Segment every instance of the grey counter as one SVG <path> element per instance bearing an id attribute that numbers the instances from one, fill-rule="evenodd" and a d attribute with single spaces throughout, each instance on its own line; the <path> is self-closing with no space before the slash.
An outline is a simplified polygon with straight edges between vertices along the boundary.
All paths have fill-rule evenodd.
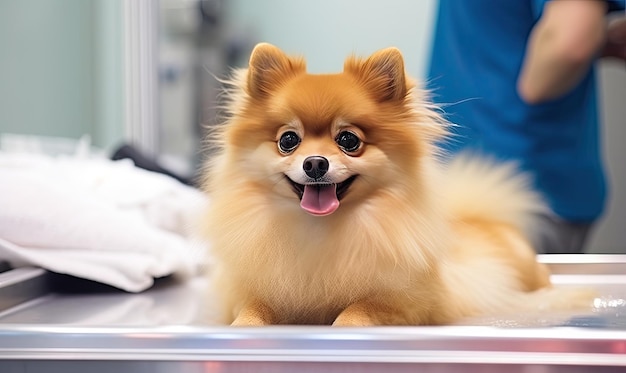
<path id="1" fill-rule="evenodd" d="M 127 294 L 119 292 L 73 293 L 43 291 L 9 307 L 0 314 L 0 372 L 92 372 L 232 372 L 236 371 L 273 372 L 345 371 L 382 372 L 427 371 L 500 372 L 600 372 L 626 368 L 626 257 L 587 255 L 583 256 L 544 256 L 540 259 L 549 263 L 554 273 L 553 280 L 562 286 L 586 284 L 596 287 L 601 292 L 594 309 L 584 314 L 526 314 L 496 319 L 470 319 L 463 325 L 443 327 L 401 327 L 345 328 L 288 326 L 257 328 L 232 328 L 211 323 L 211 297 L 205 297 L 205 280 L 197 279 L 181 282 L 162 282 L 143 294 Z M 21 271 L 22 278 L 46 280 L 44 272 L 35 269 L 30 277 Z M 0 285 L 13 283 L 2 278 L 6 273 L 0 275 Z"/>

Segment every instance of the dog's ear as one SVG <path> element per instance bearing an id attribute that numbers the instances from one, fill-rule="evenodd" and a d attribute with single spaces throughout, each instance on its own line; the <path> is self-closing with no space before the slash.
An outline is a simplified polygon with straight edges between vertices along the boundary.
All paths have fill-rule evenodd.
<path id="1" fill-rule="evenodd" d="M 277 47 L 267 43 L 260 43 L 255 46 L 252 52 L 249 63 L 247 82 L 247 89 L 249 94 L 254 97 L 263 97 L 292 77 L 305 71 L 306 67 L 303 59 L 293 58 L 288 57 L 284 52 Z"/>
<path id="2" fill-rule="evenodd" d="M 353 57 L 347 59 L 344 65 L 344 71 L 353 74 L 375 95 L 376 99 L 381 102 L 404 99 L 407 93 L 407 88 L 403 58 L 401 53 L 397 48 L 391 47 L 376 52 L 365 60 L 357 59 Z"/>

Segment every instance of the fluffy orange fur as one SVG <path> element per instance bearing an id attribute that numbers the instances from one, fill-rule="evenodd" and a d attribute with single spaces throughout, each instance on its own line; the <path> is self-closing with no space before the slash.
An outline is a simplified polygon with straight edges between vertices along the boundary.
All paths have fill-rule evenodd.
<path id="1" fill-rule="evenodd" d="M 534 213 L 545 210 L 538 195 L 529 189 L 525 178 L 515 174 L 513 167 L 462 156 L 449 164 L 441 164 L 434 143 L 446 135 L 446 124 L 427 101 L 423 92 L 406 76 L 402 55 L 395 47 L 382 50 L 365 59 L 349 57 L 342 73 L 323 75 L 307 74 L 304 59 L 291 57 L 272 45 L 260 44 L 253 50 L 248 69 L 237 71 L 228 94 L 228 118 L 217 134 L 221 149 L 208 168 L 205 186 L 212 200 L 205 225 L 217 263 L 211 280 L 222 299 L 224 321 L 236 325 L 303 324 L 366 325 L 429 325 L 453 323 L 465 317 L 499 313 L 554 301 L 550 288 L 549 273 L 537 260 L 525 237 Z M 337 210 L 324 216 L 314 216 L 300 207 L 300 197 L 290 181 L 304 180 L 303 162 L 309 156 L 323 156 L 330 164 L 326 175 L 332 184 L 357 176 L 340 199 Z M 337 136 L 345 130 L 357 136 L 362 145 L 354 152 L 338 147 Z M 288 152 L 279 150 L 280 136 L 292 130 L 301 140 L 295 149 Z"/>

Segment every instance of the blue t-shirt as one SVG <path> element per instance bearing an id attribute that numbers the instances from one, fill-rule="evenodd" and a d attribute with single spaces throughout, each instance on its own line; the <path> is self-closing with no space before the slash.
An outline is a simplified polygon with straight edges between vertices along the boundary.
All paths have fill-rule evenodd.
<path id="1" fill-rule="evenodd" d="M 439 10 L 427 86 L 432 92 L 434 102 L 442 106 L 448 120 L 458 126 L 452 128 L 453 136 L 441 145 L 451 154 L 467 149 L 503 160 L 515 160 L 522 170 L 533 174 L 536 189 L 542 193 L 556 214 L 569 221 L 588 222 L 597 218 L 603 211 L 606 194 L 605 178 L 600 154 L 595 69 L 591 69 L 573 91 L 558 99 L 538 105 L 529 105 L 522 101 L 516 90 L 517 79 L 523 62 L 528 36 L 541 14 L 545 0 L 440 0 Z M 616 4 L 624 8 L 624 0 L 610 4 L 612 10 Z"/>

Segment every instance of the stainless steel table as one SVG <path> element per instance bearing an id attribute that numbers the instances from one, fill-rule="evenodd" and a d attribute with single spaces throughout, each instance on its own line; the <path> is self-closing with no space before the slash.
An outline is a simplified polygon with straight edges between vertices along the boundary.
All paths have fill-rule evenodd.
<path id="1" fill-rule="evenodd" d="M 522 314 L 504 318 L 470 319 L 462 325 L 443 327 L 400 327 L 346 328 L 289 326 L 256 328 L 232 328 L 210 323 L 212 304 L 205 295 L 205 281 L 199 278 L 183 282 L 164 281 L 143 294 L 128 294 L 116 291 L 76 292 L 50 291 L 48 273 L 38 269 L 19 269 L 19 281 L 11 280 L 11 271 L 0 273 L 0 299 L 9 299 L 0 315 L 0 373 L 61 372 L 151 372 L 233 372 L 240 371 L 269 372 L 338 372 L 351 371 L 376 372 L 460 372 L 612 372 L 626 369 L 626 256 L 575 255 L 571 256 L 542 256 L 541 260 L 551 264 L 554 281 L 562 286 L 586 284 L 596 287 L 601 292 L 594 309 L 584 314 Z"/>

